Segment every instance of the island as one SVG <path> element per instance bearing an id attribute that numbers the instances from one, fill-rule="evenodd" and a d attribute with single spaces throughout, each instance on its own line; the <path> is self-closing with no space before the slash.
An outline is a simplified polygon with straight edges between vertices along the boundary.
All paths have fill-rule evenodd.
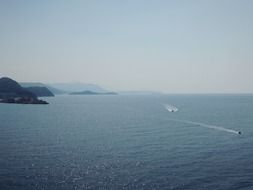
<path id="1" fill-rule="evenodd" d="M 14 80 L 7 77 L 3 77 L 1 78 L 0 79 L 0 103 L 8 103 L 27 104 L 49 104 L 46 101 L 38 99 L 37 95 L 30 91 L 22 87 L 21 86 L 19 83 Z"/>
<path id="2" fill-rule="evenodd" d="M 113 92 L 95 92 L 87 90 L 86 91 L 78 92 L 73 92 L 69 94 L 71 95 L 117 95 L 117 93 Z"/>
<path id="3" fill-rule="evenodd" d="M 55 95 L 46 87 L 37 86 L 33 86 L 31 87 L 26 87 L 25 89 L 33 93 L 39 97 L 52 97 Z"/>

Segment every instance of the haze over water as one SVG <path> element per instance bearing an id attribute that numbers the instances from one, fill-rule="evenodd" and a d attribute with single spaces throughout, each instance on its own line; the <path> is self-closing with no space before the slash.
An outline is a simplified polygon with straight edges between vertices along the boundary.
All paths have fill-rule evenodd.
<path id="1" fill-rule="evenodd" d="M 0 146 L 2 153 L 0 157 L 0 189 L 20 190 L 35 189 L 149 189 L 218 189 L 222 190 L 241 189 L 253 189 L 252 132 L 253 95 L 179 95 L 171 96 L 165 95 L 163 96 L 74 96 L 60 96 L 46 99 L 51 103 L 47 106 L 0 104 L 0 121 L 1 125 Z M 242 135 L 235 134 L 213 129 L 198 126 L 194 124 L 173 121 L 173 119 L 193 121 L 242 131 Z M 171 104 L 176 106 L 179 110 L 173 113 L 166 110 L 162 104 Z"/>

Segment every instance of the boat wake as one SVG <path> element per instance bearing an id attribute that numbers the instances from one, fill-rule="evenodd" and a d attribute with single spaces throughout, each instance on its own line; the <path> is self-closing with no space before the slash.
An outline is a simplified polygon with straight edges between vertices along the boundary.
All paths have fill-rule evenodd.
<path id="1" fill-rule="evenodd" d="M 212 125 L 207 124 L 203 123 L 196 122 L 184 120 L 170 119 L 170 120 L 179 122 L 183 123 L 190 124 L 202 127 L 213 129 L 217 130 L 231 133 L 235 134 L 239 134 L 240 136 L 241 132 L 242 131 L 238 131 L 231 129 L 225 128 L 220 126 Z"/>

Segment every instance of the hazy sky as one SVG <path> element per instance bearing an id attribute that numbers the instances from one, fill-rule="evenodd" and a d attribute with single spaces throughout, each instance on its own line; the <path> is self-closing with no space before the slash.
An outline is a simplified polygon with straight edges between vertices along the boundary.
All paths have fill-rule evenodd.
<path id="1" fill-rule="evenodd" d="M 59 0 L 0 0 L 0 75 L 11 77 L 19 81 L 60 82 L 78 81 L 88 83 L 95 83 L 112 90 L 155 90 L 172 93 L 186 92 L 191 93 L 228 92 L 253 92 L 253 0 L 247 0 L 151 0 L 71 0 L 67 1 Z"/>

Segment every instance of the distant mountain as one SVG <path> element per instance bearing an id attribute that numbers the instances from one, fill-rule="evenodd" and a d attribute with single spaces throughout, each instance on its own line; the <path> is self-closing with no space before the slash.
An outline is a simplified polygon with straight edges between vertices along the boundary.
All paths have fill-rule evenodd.
<path id="1" fill-rule="evenodd" d="M 109 91 L 103 88 L 98 85 L 94 84 L 78 83 L 56 83 L 46 84 L 40 83 L 34 82 L 36 83 L 30 82 L 20 82 L 20 85 L 23 87 L 45 87 L 55 95 L 66 94 L 68 94 L 73 92 L 90 91 L 100 93 L 104 93 L 109 92 Z"/>
<path id="2" fill-rule="evenodd" d="M 28 87 L 24 88 L 31 92 L 35 94 L 39 97 L 51 97 L 55 95 L 46 87 L 34 86 L 36 87 Z"/>
<path id="3" fill-rule="evenodd" d="M 28 87 L 46 87 L 49 91 L 55 95 L 64 94 L 68 93 L 67 92 L 53 87 L 49 86 L 51 85 L 42 84 L 44 83 L 29 82 L 20 82 L 19 84 L 23 87 L 27 88 Z"/>
<path id="4" fill-rule="evenodd" d="M 55 83 L 53 84 L 49 84 L 50 86 L 70 93 L 71 92 L 90 91 L 94 92 L 103 93 L 108 92 L 107 90 L 103 88 L 98 85 L 94 84 L 78 83 Z"/>
<path id="5" fill-rule="evenodd" d="M 49 85 L 46 85 L 46 86 L 54 95 L 58 95 L 67 94 L 68 92 L 55 88 Z"/>
<path id="6" fill-rule="evenodd" d="M 71 95 L 117 95 L 117 93 L 113 92 L 107 92 L 101 93 L 85 90 L 87 91 L 77 92 L 73 92 L 69 94 Z"/>
<path id="7" fill-rule="evenodd" d="M 42 83 L 36 82 L 19 82 L 19 84 L 23 87 L 27 88 L 28 87 L 36 87 L 34 86 L 39 87 L 45 87 L 46 85 Z"/>
<path id="8" fill-rule="evenodd" d="M 46 104 L 48 103 L 42 100 L 39 100 L 35 94 L 24 88 L 17 82 L 16 81 L 6 77 L 2 77 L 4 78 L 0 78 L 0 102 L 3 103 L 12 103 L 31 104 Z"/>

